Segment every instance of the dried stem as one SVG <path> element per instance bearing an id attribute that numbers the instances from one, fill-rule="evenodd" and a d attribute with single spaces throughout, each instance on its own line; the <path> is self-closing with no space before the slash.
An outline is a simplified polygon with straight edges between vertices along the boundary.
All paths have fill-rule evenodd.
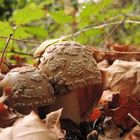
<path id="1" fill-rule="evenodd" d="M 135 122 L 140 126 L 140 122 L 130 113 L 128 113 L 128 116 Z"/>
<path id="2" fill-rule="evenodd" d="M 26 43 L 39 44 L 41 44 L 41 42 L 33 41 L 25 40 L 14 38 L 11 37 L 11 40 L 13 40 Z M 4 39 L 8 39 L 8 37 L 4 36 L 0 36 L 0 38 Z"/>
<path id="3" fill-rule="evenodd" d="M 0 68 L 3 62 L 4 56 L 7 48 L 12 36 L 12 35 L 11 33 L 4 47 L 2 54 L 0 64 Z"/>
<path id="4" fill-rule="evenodd" d="M 81 35 L 80 34 L 87 31 L 91 29 L 98 29 L 109 26 L 114 25 L 120 24 L 119 25 L 123 23 L 126 24 L 124 23 L 136 24 L 140 24 L 140 21 L 130 20 L 123 20 L 121 21 L 111 22 L 102 24 L 100 25 L 96 25 L 98 26 L 92 25 L 88 26 L 77 32 L 71 35 L 69 35 L 69 37 Z"/>
<path id="5" fill-rule="evenodd" d="M 33 54 L 20 52 L 18 51 L 12 50 L 10 51 L 5 52 L 8 53 L 10 53 L 13 54 L 11 53 L 16 54 L 27 56 L 33 57 Z M 0 53 L 2 52 L 1 50 Z"/>
<path id="6" fill-rule="evenodd" d="M 122 23 L 115 25 L 115 27 L 106 35 L 105 39 L 102 40 L 99 45 L 100 46 L 111 36 L 114 31 L 115 33 L 115 29 L 116 31 L 123 22 Z"/>

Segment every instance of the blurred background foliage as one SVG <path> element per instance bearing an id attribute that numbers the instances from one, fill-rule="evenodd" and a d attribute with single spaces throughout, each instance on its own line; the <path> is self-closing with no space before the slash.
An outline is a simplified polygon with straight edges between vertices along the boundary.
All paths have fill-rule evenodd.
<path id="1" fill-rule="evenodd" d="M 131 44 L 140 45 L 140 34 L 139 27 L 140 29 L 140 24 L 135 24 L 125 23 L 125 20 L 131 20 L 140 22 L 140 0 L 0 0 L 0 50 L 2 50 L 5 44 L 6 38 L 12 33 L 15 40 L 11 40 L 8 49 L 9 54 L 7 54 L 10 58 L 12 53 L 19 52 L 24 55 L 32 54 L 37 46 L 45 40 L 58 38 L 69 35 L 71 34 L 72 38 L 69 38 L 79 42 L 82 44 L 90 45 L 98 47 L 102 47 L 107 40 L 112 40 L 119 43 L 124 44 Z M 122 21 L 121 24 L 115 24 L 107 26 L 100 28 L 93 28 L 94 26 L 103 25 L 110 23 L 116 22 L 118 21 Z M 75 33 L 80 31 L 80 33 L 75 37 Z M 87 29 L 86 31 L 83 29 Z"/>

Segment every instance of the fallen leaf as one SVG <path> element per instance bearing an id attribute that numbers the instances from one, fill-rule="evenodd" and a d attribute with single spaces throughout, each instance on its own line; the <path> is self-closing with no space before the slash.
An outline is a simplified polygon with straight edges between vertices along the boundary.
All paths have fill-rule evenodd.
<path id="1" fill-rule="evenodd" d="M 3 74 L 7 74 L 5 73 L 9 72 L 10 68 L 9 70 L 9 66 L 7 60 L 4 58 L 2 61 L 1 63 L 1 61 L 1 57 L 0 59 L 1 66 L 0 64 L 0 72 Z"/>
<path id="2" fill-rule="evenodd" d="M 60 118 L 62 113 L 62 109 L 58 109 L 60 110 L 54 111 L 52 112 L 47 115 L 46 114 L 45 122 L 46 126 L 49 131 L 50 132 L 54 133 L 59 139 L 65 138 L 64 137 L 66 133 L 65 130 L 62 130 L 60 124 Z"/>
<path id="3" fill-rule="evenodd" d="M 102 71 L 103 75 L 103 81 L 105 90 L 106 89 L 108 89 L 114 92 L 118 92 L 122 97 L 131 96 L 135 97 L 138 100 L 140 100 L 140 67 L 140 63 L 139 61 L 135 61 L 131 62 L 119 60 L 115 60 L 113 64 L 109 67 L 105 69 Z"/>
<path id="4" fill-rule="evenodd" d="M 102 113 L 98 108 L 94 108 L 89 118 L 91 121 L 95 121 L 97 119 L 101 117 Z"/>
<path id="5" fill-rule="evenodd" d="M 40 119 L 38 115 L 34 112 L 33 111 L 28 115 L 24 116 L 24 117 L 19 119 L 14 123 L 12 127 L 7 127 L 3 129 L 0 129 L 0 140 L 55 140 L 64 139 L 65 137 L 65 131 L 62 131 L 59 125 L 59 120 L 61 115 L 62 109 L 60 109 L 60 110 L 52 112 L 51 113 L 46 116 L 48 116 L 45 120 L 45 122 Z"/>
<path id="6" fill-rule="evenodd" d="M 128 113 L 132 114 L 137 120 L 140 120 L 140 107 L 139 102 L 134 98 L 129 96 L 124 99 L 122 104 L 117 108 L 113 110 L 113 116 L 112 116 L 114 121 L 117 126 L 120 126 L 126 129 L 128 128 L 132 128 L 133 127 L 135 123 L 134 120 L 131 119 L 128 115 Z"/>
<path id="7" fill-rule="evenodd" d="M 0 140 L 11 140 L 12 127 L 8 127 L 4 129 L 1 129 L 0 131 Z"/>
<path id="8" fill-rule="evenodd" d="M 7 127 L 12 125 L 15 121 L 17 119 L 21 117 L 22 116 L 7 106 L 2 103 L 0 103 L 0 127 Z"/>
<path id="9" fill-rule="evenodd" d="M 128 134 L 125 138 L 124 140 L 140 140 L 140 126 L 138 125 L 136 125 Z"/>
<path id="10" fill-rule="evenodd" d="M 120 96 L 117 92 L 113 92 L 109 90 L 105 90 L 104 92 L 103 90 L 103 93 L 98 103 L 99 108 L 100 107 L 107 108 L 114 108 L 119 106 L 119 100 Z"/>

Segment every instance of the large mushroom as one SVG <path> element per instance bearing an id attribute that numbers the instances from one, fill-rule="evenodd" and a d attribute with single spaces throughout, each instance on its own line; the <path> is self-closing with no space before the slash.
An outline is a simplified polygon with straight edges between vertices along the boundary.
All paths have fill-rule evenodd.
<path id="1" fill-rule="evenodd" d="M 46 44 L 46 48 L 44 52 L 41 57 L 39 67 L 41 71 L 48 75 L 49 79 L 51 82 L 54 88 L 56 97 L 56 101 L 54 105 L 50 106 L 50 111 L 58 109 L 62 107 L 64 108 L 62 116 L 65 118 L 69 118 L 77 122 L 78 122 L 86 116 L 88 111 L 95 105 L 100 98 L 102 93 L 102 81 L 101 74 L 98 68 L 95 60 L 90 52 L 86 47 L 79 44 L 75 42 L 67 41 L 63 41 L 65 42 L 60 42 L 49 45 Z M 45 44 L 46 43 L 43 43 L 43 49 Z"/>
<path id="2" fill-rule="evenodd" d="M 4 78 L 1 82 L 0 85 L 2 89 L 3 94 L 2 95 L 0 98 L 0 102 L 4 102 L 7 105 L 11 107 L 17 111 L 23 114 L 27 114 L 31 112 L 30 111 L 34 110 L 34 111 L 38 112 L 39 107 L 47 106 L 53 104 L 55 101 L 54 91 L 52 86 L 47 79 L 46 75 L 41 73 L 40 70 L 35 67 L 31 66 L 22 66 L 24 67 L 19 67 L 15 68 L 8 72 Z"/>

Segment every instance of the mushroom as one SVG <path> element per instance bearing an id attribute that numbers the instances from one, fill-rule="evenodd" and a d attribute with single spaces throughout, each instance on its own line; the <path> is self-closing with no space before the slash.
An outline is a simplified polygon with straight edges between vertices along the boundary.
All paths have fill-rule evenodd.
<path id="1" fill-rule="evenodd" d="M 0 102 L 4 102 L 7 105 L 19 112 L 26 115 L 26 114 L 31 113 L 29 112 L 33 110 L 37 112 L 38 112 L 38 108 L 41 107 L 50 105 L 54 103 L 55 101 L 54 91 L 52 86 L 47 79 L 46 75 L 41 73 L 40 70 L 35 67 L 29 65 L 29 66 L 18 67 L 13 69 L 9 71 L 1 82 L 0 85 L 2 89 L 3 94 L 2 95 L 0 98 Z"/>
<path id="2" fill-rule="evenodd" d="M 39 67 L 41 71 L 48 75 L 49 79 L 52 84 L 54 88 L 56 97 L 56 101 L 54 105 L 50 106 L 50 110 L 56 110 L 63 107 L 64 108 L 62 116 L 64 118 L 69 118 L 73 120 L 73 121 L 80 122 L 80 120 L 86 116 L 88 111 L 95 105 L 100 98 L 102 93 L 102 81 L 101 74 L 97 66 L 97 64 L 95 60 L 90 52 L 86 47 L 79 44 L 75 42 L 67 41 L 63 41 L 65 42 L 61 42 L 55 43 L 50 45 L 46 44 L 46 48 L 40 59 L 40 62 Z"/>

